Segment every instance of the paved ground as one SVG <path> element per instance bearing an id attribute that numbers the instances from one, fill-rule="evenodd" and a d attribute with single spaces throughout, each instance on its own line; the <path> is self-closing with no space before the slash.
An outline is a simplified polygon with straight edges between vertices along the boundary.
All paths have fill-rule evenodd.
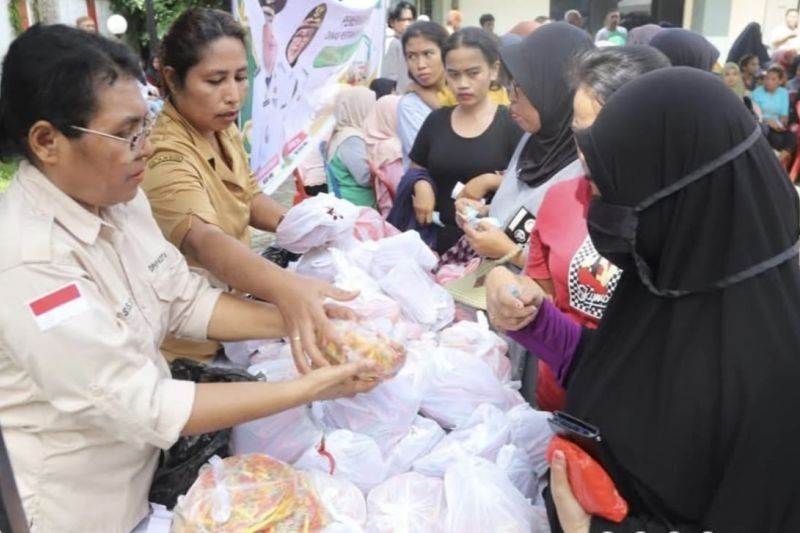
<path id="1" fill-rule="evenodd" d="M 295 193 L 295 186 L 291 175 L 277 190 L 272 197 L 286 207 L 290 207 Z M 251 233 L 252 237 L 251 248 L 260 253 L 274 241 L 274 234 L 251 228 Z"/>

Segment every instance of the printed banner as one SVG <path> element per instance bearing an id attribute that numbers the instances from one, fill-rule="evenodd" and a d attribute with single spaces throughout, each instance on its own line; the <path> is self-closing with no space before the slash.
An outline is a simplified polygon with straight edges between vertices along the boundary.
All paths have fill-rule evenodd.
<path id="1" fill-rule="evenodd" d="M 386 25 L 386 0 L 234 0 L 234 13 L 249 33 L 250 91 L 240 119 L 252 167 L 263 190 L 271 194 L 291 173 L 310 150 L 318 150 L 333 126 L 333 101 L 342 84 L 365 84 L 378 75 L 383 54 Z"/>

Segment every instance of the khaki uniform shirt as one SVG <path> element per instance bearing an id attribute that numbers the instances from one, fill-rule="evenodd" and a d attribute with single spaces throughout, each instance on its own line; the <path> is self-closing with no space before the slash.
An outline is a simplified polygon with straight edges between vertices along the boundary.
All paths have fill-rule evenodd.
<path id="1" fill-rule="evenodd" d="M 148 163 L 142 187 L 148 197 L 155 218 L 165 237 L 179 249 L 191 225 L 192 215 L 219 228 L 249 247 L 251 241 L 249 231 L 251 203 L 261 192 L 252 175 L 239 131 L 235 125 L 218 134 L 218 140 L 229 161 L 230 165 L 216 153 L 211 143 L 180 115 L 168 99 L 154 127 L 151 139 L 155 151 Z M 216 342 L 197 343 L 182 339 L 168 338 L 161 350 L 169 360 L 180 356 L 209 362 L 220 347 Z M 206 276 L 213 285 L 222 288 L 228 288 L 194 261 L 188 261 L 191 267 Z"/>
<path id="2" fill-rule="evenodd" d="M 160 448 L 167 449 L 177 440 L 191 413 L 195 388 L 192 382 L 173 380 L 158 347 L 167 334 L 205 338 L 210 317 L 220 293 L 203 278 L 190 273 L 180 252 L 164 239 L 154 221 L 142 191 L 131 202 L 91 213 L 67 196 L 33 166 L 24 162 L 11 188 L 0 197 L 0 227 L 5 228 L 0 245 L 0 419 L 27 517 L 36 532 L 129 532 L 148 512 L 148 494 Z"/>

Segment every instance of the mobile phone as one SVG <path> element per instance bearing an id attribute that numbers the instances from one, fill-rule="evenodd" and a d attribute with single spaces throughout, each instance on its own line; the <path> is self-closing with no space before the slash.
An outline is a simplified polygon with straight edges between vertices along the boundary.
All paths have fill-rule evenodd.
<path id="1" fill-rule="evenodd" d="M 548 423 L 555 434 L 571 441 L 579 446 L 596 460 L 599 460 L 599 449 L 602 442 L 602 438 L 598 428 L 580 419 L 562 411 L 555 411 L 552 417 L 548 419 Z"/>

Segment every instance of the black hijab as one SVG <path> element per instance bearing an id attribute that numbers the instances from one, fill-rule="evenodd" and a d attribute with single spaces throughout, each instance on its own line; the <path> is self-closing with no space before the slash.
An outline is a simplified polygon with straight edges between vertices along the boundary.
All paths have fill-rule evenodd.
<path id="1" fill-rule="evenodd" d="M 719 56 L 719 51 L 703 36 L 695 32 L 680 28 L 668 28 L 656 33 L 649 42 L 650 46 L 657 48 L 669 58 L 673 66 L 686 66 L 708 71 L 712 70 Z"/>
<path id="2" fill-rule="evenodd" d="M 797 449 L 800 438 L 800 267 L 796 256 L 727 288 L 675 298 L 656 297 L 644 285 L 636 268 L 626 269 L 598 329 L 583 338 L 567 382 L 567 411 L 598 426 L 610 453 L 603 462 L 631 505 L 632 518 L 612 531 L 664 531 L 655 516 L 665 517 L 679 531 L 752 532 L 800 531 L 800 454 Z M 620 89 L 603 108 L 592 127 L 575 135 L 604 203 L 632 206 L 725 153 L 749 137 L 758 125 L 739 99 L 714 76 L 694 69 L 677 67 L 650 72 Z M 654 204 L 640 215 L 635 248 L 651 267 L 656 287 L 700 288 L 789 249 L 798 239 L 798 197 L 762 135 L 748 150 L 681 191 Z"/>
<path id="3" fill-rule="evenodd" d="M 738 64 L 741 58 L 746 55 L 751 54 L 756 55 L 759 59 L 762 67 L 770 63 L 770 58 L 766 48 L 763 43 L 761 28 L 758 23 L 750 22 L 744 29 L 735 40 L 731 47 L 728 55 L 727 62 L 734 62 Z"/>
<path id="4" fill-rule="evenodd" d="M 578 157 L 571 128 L 574 91 L 568 78 L 571 67 L 581 53 L 593 47 L 591 39 L 586 32 L 566 23 L 558 22 L 542 26 L 526 36 L 522 42 L 502 47 L 500 53 L 503 63 L 515 81 L 539 113 L 542 129 L 530 137 L 520 157 L 517 170 L 519 179 L 531 186 L 536 186 L 544 182 Z"/>

